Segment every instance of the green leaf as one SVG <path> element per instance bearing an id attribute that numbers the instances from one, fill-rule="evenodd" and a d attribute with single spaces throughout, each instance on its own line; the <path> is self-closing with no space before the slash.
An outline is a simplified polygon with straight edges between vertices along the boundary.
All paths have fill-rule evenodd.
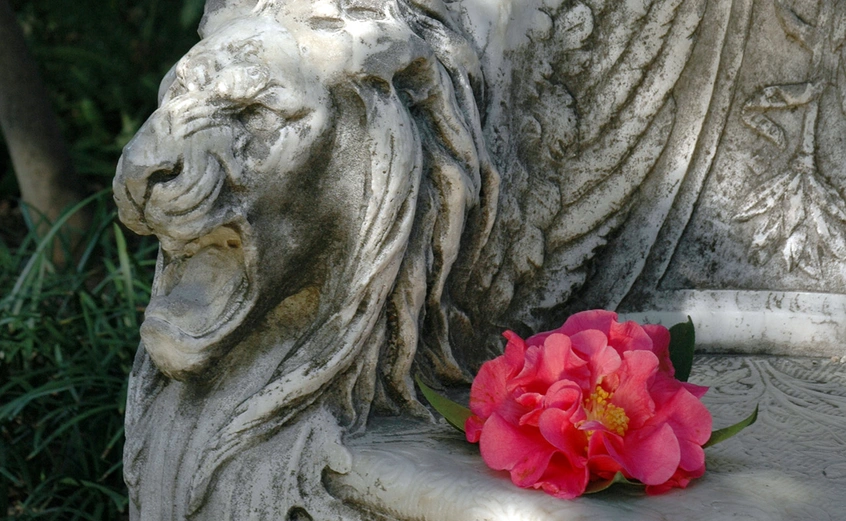
<path id="1" fill-rule="evenodd" d="M 695 333 L 694 326 L 690 317 L 688 315 L 688 321 L 674 325 L 669 330 L 671 337 L 669 349 L 671 361 L 675 370 L 675 378 L 683 382 L 687 382 L 690 376 L 693 360 L 695 341 Z"/>
<path id="2" fill-rule="evenodd" d="M 420 378 L 416 377 L 415 379 L 423 394 L 435 410 L 443 416 L 447 421 L 451 425 L 460 431 L 465 432 L 464 426 L 467 419 L 472 416 L 472 412 L 467 408 L 447 398 L 442 396 L 422 382 Z"/>
<path id="3" fill-rule="evenodd" d="M 643 484 L 639 482 L 626 479 L 621 472 L 617 472 L 612 479 L 596 481 L 589 483 L 585 490 L 584 494 L 593 494 L 607 489 L 614 484 L 619 483 L 632 486 L 643 486 Z"/>
<path id="4" fill-rule="evenodd" d="M 728 439 L 734 436 L 747 427 L 753 424 L 757 419 L 759 406 L 757 404 L 754 410 L 746 419 L 728 427 L 713 431 L 710 438 L 702 447 L 706 448 Z"/>

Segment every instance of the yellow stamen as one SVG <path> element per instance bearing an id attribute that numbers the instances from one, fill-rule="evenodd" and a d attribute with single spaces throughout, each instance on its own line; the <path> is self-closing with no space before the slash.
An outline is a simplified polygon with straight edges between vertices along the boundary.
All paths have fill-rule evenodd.
<path id="1" fill-rule="evenodd" d="M 608 392 L 600 386 L 597 385 L 594 391 L 585 401 L 584 405 L 587 415 L 586 421 L 598 421 L 609 430 L 621 436 L 625 434 L 630 420 L 623 409 L 609 402 L 614 394 Z M 590 430 L 587 433 L 588 439 L 595 432 Z"/>

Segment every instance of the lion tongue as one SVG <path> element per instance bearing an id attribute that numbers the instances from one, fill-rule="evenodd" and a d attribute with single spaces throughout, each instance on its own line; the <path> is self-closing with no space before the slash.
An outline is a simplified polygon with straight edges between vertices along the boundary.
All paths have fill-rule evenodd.
<path id="1" fill-rule="evenodd" d="M 180 270 L 182 275 L 168 294 L 152 299 L 148 314 L 167 321 L 189 335 L 197 337 L 222 324 L 228 319 L 227 315 L 243 298 L 246 279 L 245 267 L 241 256 L 212 245 L 203 249 L 185 261 Z"/>

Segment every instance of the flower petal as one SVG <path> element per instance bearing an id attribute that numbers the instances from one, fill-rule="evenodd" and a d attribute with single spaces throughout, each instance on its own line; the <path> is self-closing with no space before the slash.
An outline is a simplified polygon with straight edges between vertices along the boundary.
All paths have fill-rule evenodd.
<path id="1" fill-rule="evenodd" d="M 504 352 L 505 363 L 515 374 L 523 367 L 525 352 L 527 347 L 525 341 L 518 335 L 512 331 L 508 330 L 503 333 L 503 336 L 508 340 Z"/>
<path id="2" fill-rule="evenodd" d="M 615 348 L 621 355 L 628 351 L 645 350 L 652 351 L 653 345 L 652 340 L 649 335 L 645 332 L 642 326 L 632 321 L 628 321 L 622 324 L 615 321 L 611 325 L 608 334 L 609 344 Z"/>
<path id="3" fill-rule="evenodd" d="M 680 448 L 680 469 L 688 471 L 693 471 L 701 468 L 704 472 L 705 462 L 705 456 L 704 451 L 701 445 L 689 440 L 683 439 L 676 434 Z"/>
<path id="4" fill-rule="evenodd" d="M 650 389 L 656 403 L 656 413 L 650 422 L 655 423 L 668 423 L 673 429 L 677 437 L 681 440 L 688 440 L 700 446 L 705 444 L 710 437 L 712 428 L 712 416 L 703 403 L 694 395 L 690 393 L 685 385 L 673 379 L 667 378 L 656 378 Z"/>
<path id="5" fill-rule="evenodd" d="M 709 387 L 696 385 L 688 382 L 680 382 L 684 388 L 690 392 L 694 397 L 701 399 L 706 393 L 709 389 Z"/>
<path id="6" fill-rule="evenodd" d="M 572 349 L 570 338 L 556 333 L 547 337 L 542 346 L 530 346 L 526 351 L 525 357 L 526 361 L 524 369 L 511 381 L 510 388 L 520 387 L 527 392 L 546 393 L 551 385 L 563 378 L 582 381 L 587 385 L 590 374 L 586 360 L 579 357 Z"/>
<path id="7" fill-rule="evenodd" d="M 541 408 L 545 400 L 545 396 L 543 394 L 527 392 L 515 397 L 515 402 L 524 407 L 531 409 Z"/>
<path id="8" fill-rule="evenodd" d="M 598 444 L 603 447 L 603 453 L 590 456 L 588 460 L 588 467 L 592 478 L 607 479 L 612 479 L 616 474 L 618 472 L 622 471 L 622 466 L 616 460 L 605 453 L 604 446 L 601 442 Z M 596 437 L 598 442 L 602 437 Z"/>
<path id="9" fill-rule="evenodd" d="M 478 443 L 485 423 L 485 420 L 473 415 L 468 418 L 465 422 L 465 436 L 468 442 L 473 443 Z"/>
<path id="10" fill-rule="evenodd" d="M 608 345 L 608 340 L 605 334 L 597 330 L 587 330 L 574 334 L 570 337 L 573 350 L 579 354 L 588 361 L 591 377 L 590 384 L 584 389 L 592 391 L 602 378 L 615 372 L 621 367 L 621 357 L 615 349 Z"/>
<path id="11" fill-rule="evenodd" d="M 495 470 L 506 470 L 510 472 L 513 484 L 523 487 L 533 486 L 544 473 L 554 452 L 555 448 L 546 441 L 536 428 L 518 428 L 506 421 L 496 413 L 493 413 L 485 424 L 480 440 L 480 451 L 483 459 L 488 466 Z"/>
<path id="12" fill-rule="evenodd" d="M 686 488 L 692 479 L 701 477 L 705 471 L 704 464 L 702 467 L 693 471 L 686 471 L 680 468 L 676 472 L 669 480 L 662 484 L 656 485 L 648 485 L 645 490 L 648 495 L 656 495 L 664 493 L 673 488 Z"/>
<path id="13" fill-rule="evenodd" d="M 618 315 L 614 312 L 603 310 L 591 310 L 574 314 L 568 318 L 562 326 L 556 331 L 569 336 L 571 336 L 581 331 L 590 330 L 598 330 L 608 335 L 611 330 L 612 324 L 617 322 Z"/>
<path id="14" fill-rule="evenodd" d="M 657 485 L 665 482 L 672 477 L 679 465 L 680 459 L 680 450 L 678 441 L 671 427 L 667 423 L 659 426 L 630 431 L 622 438 L 598 432 L 593 436 L 603 436 L 609 455 L 618 461 L 624 469 L 624 473 L 648 485 Z"/>
<path id="15" fill-rule="evenodd" d="M 638 429 L 643 425 L 653 416 L 655 409 L 655 404 L 648 390 L 649 379 L 656 373 L 658 365 L 658 358 L 650 351 L 631 351 L 624 354 L 620 371 L 621 377 L 620 383 L 615 392 L 610 402 L 624 410 L 629 419 L 628 429 Z"/>
<path id="16" fill-rule="evenodd" d="M 568 410 L 580 405 L 583 400 L 583 393 L 582 389 L 577 383 L 570 380 L 562 380 L 551 385 L 544 398 L 543 404 L 544 408 L 555 408 L 564 410 Z"/>
<path id="17" fill-rule="evenodd" d="M 589 479 L 589 469 L 583 464 L 577 464 L 560 453 L 555 453 L 551 459 L 545 473 L 533 487 L 542 488 L 546 493 L 562 499 L 572 499 L 584 493 Z"/>
<path id="18" fill-rule="evenodd" d="M 518 425 L 528 425 L 537 426 L 540 416 L 543 411 L 545 396 L 537 393 L 525 393 L 515 398 L 515 403 L 529 410 L 520 416 L 517 422 Z M 513 419 L 505 416 L 506 420 L 510 421 Z"/>
<path id="19" fill-rule="evenodd" d="M 508 395 L 508 382 L 512 376 L 512 370 L 503 355 L 483 364 L 473 382 L 471 388 L 469 407 L 473 413 L 484 419 L 488 418 L 494 410 L 498 409 Z"/>
<path id="20" fill-rule="evenodd" d="M 568 413 L 559 409 L 547 409 L 541 415 L 538 425 L 543 438 L 575 464 L 584 467 L 587 461 L 586 453 L 587 441 L 587 435 L 574 426 Z"/>
<path id="21" fill-rule="evenodd" d="M 671 337 L 668 329 L 661 325 L 646 324 L 642 326 L 643 330 L 652 339 L 652 350 L 659 360 L 659 371 L 666 373 L 670 376 L 674 376 L 675 372 L 670 356 L 669 346 Z"/>

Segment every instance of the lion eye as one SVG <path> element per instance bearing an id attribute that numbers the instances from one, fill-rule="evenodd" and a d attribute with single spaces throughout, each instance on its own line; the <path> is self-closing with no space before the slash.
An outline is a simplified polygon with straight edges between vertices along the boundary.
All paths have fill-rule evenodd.
<path id="1" fill-rule="evenodd" d="M 252 133 L 261 133 L 276 130 L 280 127 L 280 116 L 275 112 L 269 108 L 261 104 L 253 104 L 248 106 L 239 112 L 237 118 L 244 126 L 246 130 Z"/>

